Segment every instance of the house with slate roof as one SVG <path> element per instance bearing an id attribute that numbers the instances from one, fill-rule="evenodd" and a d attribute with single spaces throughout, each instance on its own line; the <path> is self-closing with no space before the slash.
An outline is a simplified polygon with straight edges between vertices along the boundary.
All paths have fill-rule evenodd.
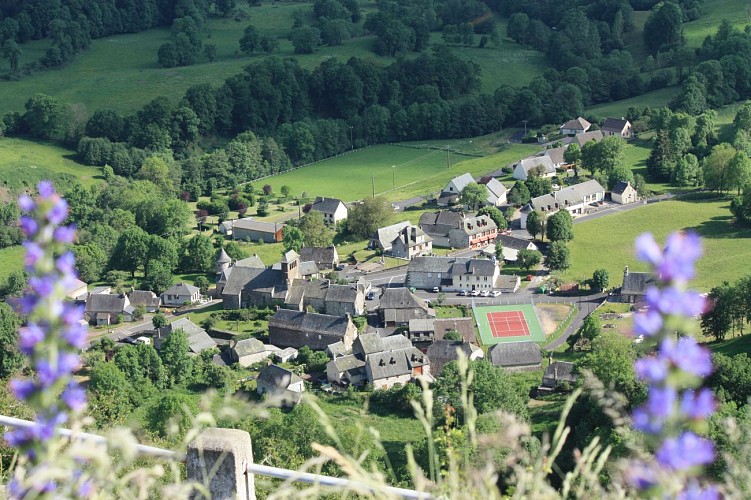
<path id="1" fill-rule="evenodd" d="M 497 367 L 501 367 L 510 372 L 531 371 L 540 369 L 542 365 L 542 354 L 539 345 L 533 342 L 514 342 L 512 343 L 500 343 L 493 346 L 488 350 L 488 356 L 491 363 Z"/>
<path id="2" fill-rule="evenodd" d="M 638 194 L 635 188 L 628 182 L 623 182 L 621 181 L 616 184 L 611 191 L 611 200 L 616 203 L 623 204 L 628 204 L 636 202 L 638 199 Z"/>
<path id="3" fill-rule="evenodd" d="M 158 329 L 155 341 L 155 346 L 159 349 L 166 338 L 174 332 L 181 330 L 185 333 L 188 341 L 189 353 L 197 354 L 206 349 L 216 347 L 216 342 L 208 334 L 204 329 L 194 323 L 189 318 L 185 317 L 177 320 L 164 327 Z"/>
<path id="4" fill-rule="evenodd" d="M 481 182 L 485 187 L 487 191 L 486 203 L 484 205 L 497 207 L 506 203 L 507 199 L 508 189 L 497 179 L 492 177 L 486 182 Z"/>
<path id="5" fill-rule="evenodd" d="M 587 207 L 589 205 L 603 201 L 605 197 L 605 189 L 595 180 L 590 180 L 582 183 L 573 185 L 552 193 L 532 198 L 528 204 L 524 206 L 520 212 L 520 227 L 526 230 L 526 221 L 529 214 L 533 211 L 537 210 L 543 213 L 546 217 L 552 215 L 562 209 L 566 210 L 574 217 L 587 213 Z"/>
<path id="6" fill-rule="evenodd" d="M 655 285 L 656 281 L 654 276 L 648 272 L 631 272 L 626 265 L 623 275 L 623 283 L 620 292 L 620 301 L 626 303 L 637 303 L 643 301 L 648 287 Z"/>
<path id="7" fill-rule="evenodd" d="M 324 222 L 330 225 L 336 225 L 339 221 L 347 219 L 348 214 L 348 210 L 345 204 L 341 200 L 334 198 L 316 197 L 309 211 L 314 211 L 322 213 L 324 220 Z"/>
<path id="8" fill-rule="evenodd" d="M 557 361 L 552 363 L 545 369 L 542 380 L 542 384 L 539 389 L 548 391 L 553 390 L 565 383 L 568 384 L 575 384 L 579 376 L 575 372 L 575 364 L 570 362 Z"/>
<path id="9" fill-rule="evenodd" d="M 285 223 L 255 221 L 252 217 L 249 217 L 233 221 L 232 230 L 232 239 L 237 240 L 255 242 L 262 241 L 266 243 L 270 243 L 281 242 L 283 238 L 282 234 Z"/>
<path id="10" fill-rule="evenodd" d="M 578 117 L 578 118 L 570 120 L 565 123 L 559 127 L 559 130 L 562 135 L 574 135 L 583 133 L 588 131 L 592 124 L 582 117 Z"/>
<path id="11" fill-rule="evenodd" d="M 68 285 L 65 290 L 66 294 L 66 298 L 76 301 L 85 301 L 88 296 L 88 285 L 80 279 L 73 279 Z"/>
<path id="12" fill-rule="evenodd" d="M 333 357 L 335 358 L 326 365 L 326 373 L 328 381 L 337 383 L 341 385 L 359 385 L 367 382 L 367 376 L 365 368 L 365 361 L 352 354 L 346 354 Z"/>
<path id="13" fill-rule="evenodd" d="M 508 235 L 499 234 L 496 239 L 496 242 L 500 241 L 503 249 L 503 260 L 509 262 L 516 262 L 518 259 L 518 252 L 524 249 L 534 251 L 539 251 L 539 249 L 535 243 L 529 240 L 518 238 Z"/>
<path id="14" fill-rule="evenodd" d="M 220 248 L 215 262 L 217 275 L 219 275 L 225 271 L 231 266 L 232 260 L 223 248 Z"/>
<path id="15" fill-rule="evenodd" d="M 565 153 L 569 146 L 562 146 L 562 147 L 546 149 L 544 155 L 545 156 L 549 157 L 553 165 L 557 169 L 561 169 L 566 170 L 570 165 L 564 158 Z"/>
<path id="16" fill-rule="evenodd" d="M 120 316 L 125 321 L 132 321 L 135 308 L 131 305 L 127 296 L 123 294 L 93 293 L 87 297 L 85 309 L 85 318 L 90 324 L 98 326 L 105 326 L 115 324 Z"/>
<path id="17" fill-rule="evenodd" d="M 344 316 L 348 314 L 352 316 L 362 315 L 365 311 L 365 294 L 361 288 L 355 284 L 340 285 L 332 284 L 327 280 L 318 280 L 308 281 L 297 279 L 290 284 L 288 292 L 284 302 L 286 308 L 304 312 L 309 306 L 322 313 L 337 316 Z"/>
<path id="18" fill-rule="evenodd" d="M 450 291 L 494 289 L 501 272 L 494 260 L 485 259 L 447 257 L 420 257 L 412 260 L 407 268 L 406 282 L 409 287 L 431 290 L 436 286 L 445 291 Z"/>
<path id="19" fill-rule="evenodd" d="M 527 179 L 533 170 L 541 177 L 552 177 L 556 175 L 556 169 L 549 156 L 533 156 L 521 160 L 514 166 L 513 176 L 515 179 L 523 181 Z"/>
<path id="20" fill-rule="evenodd" d="M 587 143 L 591 141 L 598 142 L 603 139 L 603 134 L 601 130 L 597 130 L 593 131 L 589 131 L 584 133 L 578 134 L 571 138 L 564 138 L 564 143 L 573 144 L 577 144 L 581 149 Z"/>
<path id="21" fill-rule="evenodd" d="M 622 117 L 620 119 L 614 118 L 607 118 L 601 128 L 602 132 L 604 136 L 618 136 L 624 139 L 629 139 L 633 138 L 633 126 L 629 121 Z"/>
<path id="22" fill-rule="evenodd" d="M 446 206 L 458 203 L 462 190 L 469 184 L 475 182 L 474 178 L 469 173 L 465 173 L 450 180 L 448 184 L 443 189 L 437 201 L 439 206 Z M 491 177 L 488 181 L 481 184 L 485 186 L 487 195 L 483 206 L 499 206 L 506 203 L 507 191 L 506 187 L 497 179 Z"/>
<path id="23" fill-rule="evenodd" d="M 450 247 L 450 232 L 453 230 L 460 230 L 465 218 L 464 212 L 448 210 L 443 210 L 436 212 L 426 212 L 421 215 L 418 223 L 420 228 L 433 239 L 433 246 L 448 248 Z"/>
<path id="24" fill-rule="evenodd" d="M 198 302 L 200 301 L 200 289 L 192 285 L 185 283 L 179 283 L 174 285 L 161 294 L 161 301 L 164 306 L 173 307 L 177 307 Z"/>
<path id="25" fill-rule="evenodd" d="M 228 351 L 231 362 L 236 363 L 243 367 L 247 367 L 260 362 L 266 359 L 272 355 L 274 351 L 257 339 L 252 338 L 236 341 L 231 341 Z"/>
<path id="26" fill-rule="evenodd" d="M 147 313 L 154 313 L 158 311 L 161 304 L 161 298 L 151 291 L 137 290 L 132 290 L 128 295 L 130 305 L 136 308 L 142 305 Z"/>
<path id="27" fill-rule="evenodd" d="M 403 229 L 391 243 L 391 249 L 389 253 L 392 257 L 409 260 L 417 256 L 427 255 L 432 253 L 432 238 L 425 234 L 423 230 L 416 226 L 408 226 Z"/>
<path id="28" fill-rule="evenodd" d="M 302 395 L 305 390 L 303 379 L 291 371 L 274 364 L 271 364 L 261 370 L 256 380 L 258 395 L 264 395 L 273 402 L 277 402 L 283 406 L 293 406 L 301 401 Z"/>
<path id="29" fill-rule="evenodd" d="M 368 247 L 372 249 L 379 249 L 385 252 L 391 250 L 391 244 L 401 231 L 412 224 L 408 221 L 404 221 L 399 223 L 398 223 L 378 229 L 371 238 L 369 242 Z"/>
<path id="30" fill-rule="evenodd" d="M 382 324 L 387 327 L 394 326 L 407 325 L 410 319 L 421 318 L 435 317 L 435 311 L 429 308 L 426 302 L 412 293 L 406 288 L 386 288 L 380 298 L 379 313 L 379 317 Z"/>
<path id="31" fill-rule="evenodd" d="M 332 269 L 339 265 L 339 257 L 335 246 L 330 247 L 304 247 L 300 249 L 300 257 L 301 261 L 306 262 L 313 261 L 320 271 Z"/>
<path id="32" fill-rule="evenodd" d="M 297 349 L 306 346 L 314 350 L 324 350 L 329 345 L 341 341 L 349 349 L 357 336 L 357 329 L 349 316 L 343 317 L 297 311 L 286 309 L 280 309 L 268 319 L 269 342 L 280 348 L 293 347 Z"/>
<path id="33" fill-rule="evenodd" d="M 288 251 L 275 268 L 262 268 L 238 266 L 233 266 L 221 293 L 224 309 L 237 309 L 251 307 L 263 307 L 283 304 L 287 295 L 288 285 L 293 279 L 299 278 L 301 272 L 299 255 L 293 251 Z"/>
<path id="34" fill-rule="evenodd" d="M 498 230 L 494 221 L 488 215 L 482 215 L 463 219 L 461 228 L 453 229 L 449 232 L 449 246 L 452 248 L 480 248 L 494 243 Z"/>
<path id="35" fill-rule="evenodd" d="M 217 273 L 216 286 L 214 293 L 214 297 L 222 297 L 223 292 L 231 274 L 235 269 L 242 268 L 265 269 L 266 267 L 258 256 L 255 253 L 254 256 L 237 261 L 232 265 L 225 268 L 221 271 Z M 217 261 L 217 269 L 219 269 L 219 261 Z"/>
<path id="36" fill-rule="evenodd" d="M 450 362 L 455 361 L 459 359 L 459 352 L 463 353 L 465 357 L 471 361 L 484 358 L 484 353 L 481 348 L 474 344 L 462 341 L 442 340 L 437 340 L 429 346 L 426 353 L 430 361 L 430 366 L 431 374 L 435 377 L 439 376 L 442 371 L 444 366 Z"/>

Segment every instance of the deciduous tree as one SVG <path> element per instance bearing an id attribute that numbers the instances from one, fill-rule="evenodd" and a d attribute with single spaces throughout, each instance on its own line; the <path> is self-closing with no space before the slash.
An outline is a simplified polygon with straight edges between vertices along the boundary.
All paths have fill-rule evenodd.
<path id="1" fill-rule="evenodd" d="M 551 270 L 557 270 L 562 271 L 567 269 L 571 266 L 570 257 L 570 252 L 564 241 L 555 241 L 550 245 L 545 262 L 546 266 Z"/>
<path id="2" fill-rule="evenodd" d="M 574 238 L 573 227 L 573 219 L 570 213 L 566 210 L 560 210 L 547 219 L 546 233 L 549 241 L 553 242 L 558 241 L 568 242 Z"/>
<path id="3" fill-rule="evenodd" d="M 373 198 L 366 198 L 360 203 L 353 206 L 348 212 L 347 227 L 350 232 L 361 239 L 370 238 L 377 229 L 385 225 L 389 216 L 393 211 L 389 203 L 384 198 L 378 197 Z"/>
<path id="4" fill-rule="evenodd" d="M 526 249 L 521 249 L 518 253 L 517 258 L 517 262 L 521 268 L 528 272 L 531 269 L 539 264 L 542 260 L 542 254 L 538 251 Z"/>
<path id="5" fill-rule="evenodd" d="M 334 233 L 333 229 L 325 224 L 323 214 L 317 211 L 311 211 L 301 219 L 299 223 L 299 228 L 303 235 L 305 245 L 312 247 L 327 247 L 332 245 Z"/>

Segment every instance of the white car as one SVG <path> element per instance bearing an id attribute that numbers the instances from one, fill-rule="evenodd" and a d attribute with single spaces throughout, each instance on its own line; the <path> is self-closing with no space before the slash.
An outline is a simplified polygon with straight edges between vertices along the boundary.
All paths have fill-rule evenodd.
<path id="1" fill-rule="evenodd" d="M 469 294 L 470 293 L 466 290 L 461 290 L 458 295 L 463 296 L 468 296 Z"/>
<path id="2" fill-rule="evenodd" d="M 470 293 L 471 296 L 475 297 L 480 295 L 480 291 L 476 289 L 474 291 L 473 289 Z"/>
<path id="3" fill-rule="evenodd" d="M 490 291 L 488 290 L 483 290 L 480 292 L 480 296 L 485 297 L 489 297 L 490 295 Z"/>
<path id="4" fill-rule="evenodd" d="M 436 293 L 440 292 L 440 288 L 438 287 L 433 287 L 432 291 L 435 293 Z"/>
<path id="5" fill-rule="evenodd" d="M 493 297 L 497 297 L 501 296 L 501 292 L 497 290 L 495 290 L 491 292 L 491 296 Z"/>

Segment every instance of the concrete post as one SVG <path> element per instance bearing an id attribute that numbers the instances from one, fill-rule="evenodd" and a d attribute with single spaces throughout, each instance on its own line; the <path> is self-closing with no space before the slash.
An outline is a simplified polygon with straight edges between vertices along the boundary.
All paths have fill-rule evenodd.
<path id="1" fill-rule="evenodd" d="M 212 500 L 256 500 L 253 475 L 247 473 L 247 465 L 253 462 L 251 436 L 245 431 L 231 429 L 207 428 L 188 446 L 186 462 L 188 479 L 205 485 L 208 489 Z M 202 494 L 197 493 L 193 498 L 205 498 Z"/>

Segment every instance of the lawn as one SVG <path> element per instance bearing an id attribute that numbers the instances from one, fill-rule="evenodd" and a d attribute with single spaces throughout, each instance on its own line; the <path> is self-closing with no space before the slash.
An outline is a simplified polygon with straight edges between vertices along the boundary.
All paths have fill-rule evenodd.
<path id="1" fill-rule="evenodd" d="M 708 343 L 707 345 L 712 352 L 731 356 L 743 353 L 751 355 L 751 335 L 745 335 L 740 337 L 736 337 L 722 342 L 716 342 Z"/>
<path id="2" fill-rule="evenodd" d="M 329 196 L 351 201 L 371 196 L 375 185 L 375 195 L 383 195 L 390 200 L 401 200 L 438 191 L 453 177 L 468 172 L 474 175 L 482 175 L 518 160 L 540 149 L 538 145 L 513 145 L 498 154 L 480 158 L 451 154 L 449 160 L 452 167 L 448 168 L 446 150 L 429 150 L 389 145 L 379 145 L 343 155 L 259 181 L 257 183 L 270 184 L 277 193 L 283 185 L 288 185 L 295 196 L 305 192 L 310 196 Z"/>
<path id="3" fill-rule="evenodd" d="M 13 246 L 1 249 L 0 250 L 0 283 L 4 283 L 8 276 L 14 272 L 22 270 L 23 266 L 23 261 L 24 249 L 20 246 Z"/>
<path id="4" fill-rule="evenodd" d="M 751 24 L 751 7 L 746 1 L 738 0 L 704 0 L 702 10 L 702 14 L 700 18 L 685 24 L 684 29 L 684 34 L 688 45 L 692 47 L 700 47 L 707 35 L 715 35 L 719 25 L 722 20 L 728 20 L 734 26 L 742 31 L 746 25 Z"/>
<path id="5" fill-rule="evenodd" d="M 585 109 L 586 115 L 593 115 L 601 118 L 625 116 L 629 107 L 635 107 L 641 111 L 648 105 L 651 109 L 666 106 L 671 99 L 680 91 L 680 87 L 669 87 L 648 92 L 642 95 L 626 99 L 590 106 Z"/>
<path id="6" fill-rule="evenodd" d="M 697 278 L 692 285 L 705 292 L 726 280 L 733 281 L 749 269 L 748 263 L 751 259 L 751 229 L 741 229 L 733 226 L 728 200 L 695 201 L 691 200 L 673 200 L 653 204 L 622 213 L 574 225 L 575 238 L 570 244 L 572 267 L 560 276 L 566 281 L 574 281 L 589 278 L 595 269 L 604 268 L 610 272 L 610 286 L 620 286 L 624 267 L 628 266 L 632 271 L 646 271 L 648 266 L 637 261 L 633 254 L 633 242 L 638 235 L 649 230 L 661 243 L 670 232 L 687 229 L 695 231 L 703 237 L 705 256 L 697 263 Z"/>
<path id="7" fill-rule="evenodd" d="M 0 143 L 0 177 L 2 184 L 15 189 L 27 186 L 32 186 L 42 179 L 52 180 L 59 188 L 71 185 L 77 180 L 84 184 L 89 185 L 96 182 L 101 172 L 101 168 L 81 165 L 71 159 L 72 152 L 66 149 L 49 143 L 37 142 L 14 138 L 1 138 Z"/>

